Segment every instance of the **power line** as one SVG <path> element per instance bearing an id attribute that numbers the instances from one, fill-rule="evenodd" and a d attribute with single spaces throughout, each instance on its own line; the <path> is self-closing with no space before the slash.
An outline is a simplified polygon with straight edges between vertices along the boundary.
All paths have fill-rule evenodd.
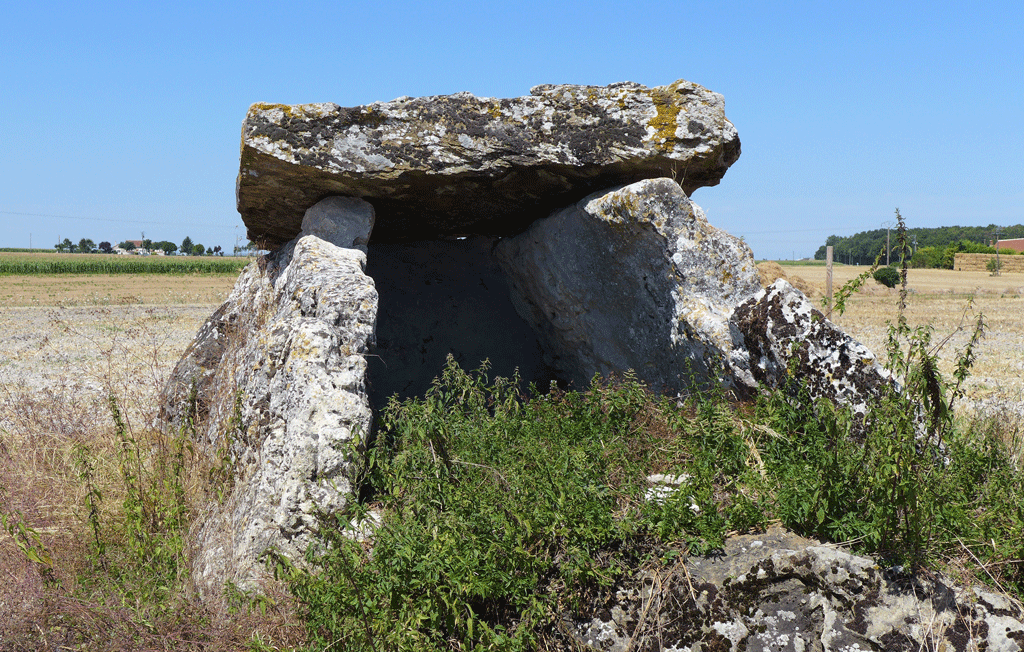
<path id="1" fill-rule="evenodd" d="M 757 235 L 764 234 L 787 233 L 829 232 L 830 233 L 834 233 L 838 231 L 851 231 L 858 227 L 831 227 L 829 228 L 801 229 L 797 230 L 777 230 L 753 232 L 749 231 L 743 231 L 742 234 Z"/>

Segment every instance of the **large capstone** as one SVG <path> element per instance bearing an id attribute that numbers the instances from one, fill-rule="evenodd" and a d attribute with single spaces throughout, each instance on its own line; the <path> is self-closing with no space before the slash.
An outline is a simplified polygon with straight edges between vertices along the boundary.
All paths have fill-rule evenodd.
<path id="1" fill-rule="evenodd" d="M 737 131 L 725 116 L 723 97 L 698 85 L 682 80 L 652 89 L 629 81 L 608 86 L 548 85 L 534 87 L 529 96 L 510 99 L 481 98 L 465 92 L 446 96 L 406 98 L 349 108 L 328 103 L 299 105 L 253 104 L 243 124 L 240 173 L 237 182 L 237 203 L 251 240 L 274 247 L 297 236 L 305 210 L 329 195 L 359 196 L 374 205 L 378 220 L 373 236 L 375 242 L 424 240 L 443 235 L 512 235 L 525 229 L 533 220 L 600 189 L 648 178 L 673 176 L 689 194 L 698 187 L 716 185 L 741 152 Z"/>
<path id="2" fill-rule="evenodd" d="M 702 211 L 673 179 L 644 180 L 621 188 L 595 194 L 532 224 L 522 235 L 502 240 L 495 250 L 508 275 L 514 303 L 541 338 L 549 365 L 582 389 L 594 375 L 620 374 L 630 369 L 657 391 L 677 392 L 698 385 L 725 385 L 747 389 L 753 385 L 743 351 L 734 351 L 729 319 L 735 305 L 753 296 L 761 287 L 750 249 L 738 239 L 709 225 Z"/>

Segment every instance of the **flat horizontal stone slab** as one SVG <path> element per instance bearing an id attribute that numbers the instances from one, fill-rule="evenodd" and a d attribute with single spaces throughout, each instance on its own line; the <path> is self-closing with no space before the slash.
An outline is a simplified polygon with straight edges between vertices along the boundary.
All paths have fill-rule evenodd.
<path id="1" fill-rule="evenodd" d="M 741 152 L 736 128 L 725 117 L 723 96 L 684 80 L 651 89 L 629 81 L 608 86 L 548 85 L 533 87 L 530 96 L 511 99 L 480 98 L 468 93 L 418 98 L 402 98 L 347 109 L 331 103 L 297 105 L 253 104 L 244 122 L 236 200 L 250 239 L 274 248 L 299 234 L 304 211 L 329 195 L 349 195 L 363 198 L 374 206 L 377 217 L 372 242 L 393 242 L 477 234 L 497 237 L 519 233 L 532 221 L 600 189 L 655 177 L 674 177 L 688 194 L 698 187 L 716 185 Z"/>

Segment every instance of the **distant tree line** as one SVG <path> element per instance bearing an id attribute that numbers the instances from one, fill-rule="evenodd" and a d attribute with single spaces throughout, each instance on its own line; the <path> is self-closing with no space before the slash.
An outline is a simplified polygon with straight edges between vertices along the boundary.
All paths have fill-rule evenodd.
<path id="1" fill-rule="evenodd" d="M 186 237 L 180 245 L 167 241 L 155 241 L 148 239 L 142 239 L 142 249 L 149 251 L 161 250 L 167 255 L 172 255 L 179 251 L 183 254 L 195 256 L 212 255 L 223 256 L 224 252 L 219 245 L 208 249 L 202 244 L 194 243 L 190 237 Z M 60 253 L 113 253 L 114 247 L 110 242 L 102 241 L 97 246 L 92 239 L 82 238 L 77 244 L 72 242 L 68 237 L 53 246 Z M 123 241 L 116 246 L 126 251 L 134 251 L 137 247 L 133 241 Z"/>
<path id="2" fill-rule="evenodd" d="M 955 226 L 932 228 L 919 228 L 907 230 L 913 253 L 909 266 L 919 268 L 940 268 L 953 269 L 955 253 L 996 253 L 995 248 L 987 244 L 995 239 L 996 225 L 984 227 L 967 227 Z M 833 246 L 833 259 L 837 262 L 852 264 L 872 264 L 880 252 L 883 265 L 886 261 L 887 229 L 877 229 L 862 232 L 846 237 L 831 235 L 815 254 L 815 259 L 823 261 L 826 257 L 826 246 Z M 1000 239 L 1024 238 L 1024 225 L 1000 228 Z M 888 232 L 890 256 L 896 256 L 895 228 Z M 1014 250 L 1001 248 L 1000 254 L 1016 255 Z"/>

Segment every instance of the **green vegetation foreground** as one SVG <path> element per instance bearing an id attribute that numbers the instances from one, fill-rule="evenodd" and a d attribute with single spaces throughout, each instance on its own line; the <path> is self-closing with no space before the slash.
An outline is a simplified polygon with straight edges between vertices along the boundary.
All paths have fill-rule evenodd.
<path id="1" fill-rule="evenodd" d="M 956 358 L 951 379 L 939 376 L 930 328 L 911 329 L 902 314 L 908 292 L 903 268 L 899 313 L 890 328 L 888 364 L 905 385 L 879 398 L 864 415 L 807 397 L 798 379 L 749 403 L 735 403 L 722 393 L 708 392 L 681 399 L 655 396 L 632 377 L 594 382 L 587 390 L 519 393 L 518 382 L 463 371 L 451 361 L 425 397 L 389 404 L 374 441 L 364 441 L 368 461 L 356 501 L 345 514 L 323 514 L 320 545 L 311 547 L 305 567 L 276 560 L 292 596 L 245 594 L 228 586 L 229 614 L 218 616 L 197 600 L 189 574 L 188 529 L 207 501 L 217 499 L 233 462 L 228 456 L 209 469 L 192 450 L 195 433 L 150 431 L 151 417 L 129 419 L 124 393 L 137 383 L 113 384 L 107 407 L 113 425 L 90 435 L 68 419 L 41 445 L 36 417 L 55 422 L 30 396 L 7 410 L 28 420 L 20 435 L 0 430 L 0 454 L 23 462 L 0 467 L 6 501 L 0 510 L 6 565 L 20 561 L 38 574 L 37 620 L 1 631 L 22 650 L 86 643 L 94 649 L 154 648 L 271 650 L 299 644 L 308 650 L 521 650 L 571 648 L 559 625 L 614 595 L 615 583 L 641 568 L 662 571 L 689 554 L 713 551 L 733 532 L 759 531 L 775 521 L 802 535 L 849 543 L 886 563 L 955 573 L 961 582 L 982 582 L 1024 598 L 1024 442 L 1019 421 L 954 418 L 982 326 Z M 33 485 L 27 469 L 60 475 L 74 490 L 60 492 L 70 501 L 50 522 L 26 488 Z M 371 545 L 349 536 L 371 509 L 381 516 Z M 687 477 L 675 491 L 648 481 L 653 473 Z M 61 549 L 60 537 L 69 531 L 76 536 Z M 849 294 L 837 293 L 837 311 Z"/>

